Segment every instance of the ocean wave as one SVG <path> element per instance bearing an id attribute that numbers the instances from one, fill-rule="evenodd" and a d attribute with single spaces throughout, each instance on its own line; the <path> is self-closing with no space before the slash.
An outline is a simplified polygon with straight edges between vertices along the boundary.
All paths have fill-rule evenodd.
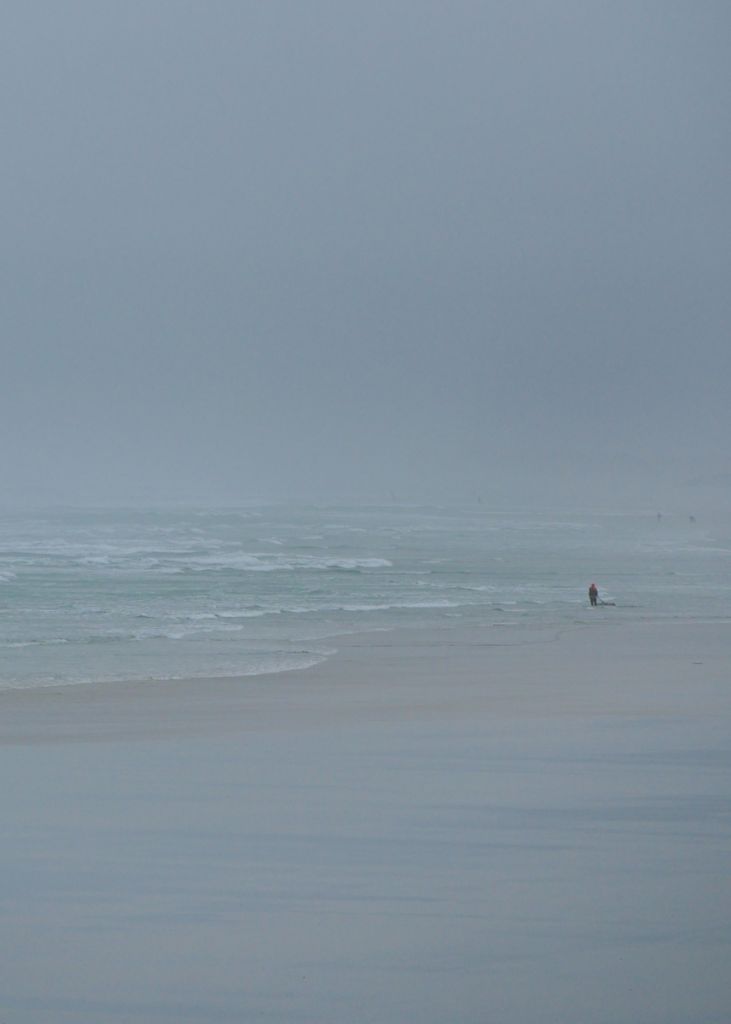
<path id="1" fill-rule="evenodd" d="M 61 637 L 51 637 L 47 638 L 22 640 L 6 640 L 0 642 L 0 647 L 8 649 L 19 649 L 33 647 L 43 647 L 61 645 L 72 643 L 69 639 Z"/>
<path id="2" fill-rule="evenodd" d="M 52 673 L 36 674 L 31 677 L 4 678 L 0 684 L 0 690 L 39 689 L 61 686 L 76 686 L 130 682 L 174 682 L 178 680 L 197 680 L 253 677 L 305 670 L 320 664 L 338 652 L 333 648 L 278 651 L 257 654 L 245 654 L 237 661 L 215 662 L 207 664 L 205 668 L 187 666 L 184 670 L 149 671 L 144 673 L 114 672 L 97 668 L 92 672 L 78 672 L 74 674 Z"/>
<path id="3" fill-rule="evenodd" d="M 334 606 L 324 609 L 334 611 L 360 612 L 383 611 L 402 609 L 429 609 L 456 608 L 460 607 L 460 603 L 444 599 L 431 601 L 413 601 L 409 600 L 375 604 L 346 604 Z"/>
<path id="4" fill-rule="evenodd" d="M 212 509 L 202 509 L 194 511 L 193 515 L 202 519 L 239 520 L 259 519 L 263 517 L 263 513 L 255 509 L 248 510 L 211 508 Z"/>
<path id="5" fill-rule="evenodd" d="M 279 613 L 282 609 L 268 609 L 257 606 L 234 611 L 220 611 L 214 616 L 219 619 L 227 619 L 242 618 L 246 619 L 253 618 L 258 618 L 268 614 Z"/>
<path id="6" fill-rule="evenodd" d="M 324 571 L 331 570 L 356 571 L 390 568 L 394 565 L 390 560 L 379 557 L 343 557 L 278 555 L 278 553 L 232 553 L 226 556 L 215 554 L 185 560 L 184 567 L 193 572 L 216 571 L 269 572 Z"/>
<path id="7" fill-rule="evenodd" d="M 43 544 L 36 550 L 6 554 L 6 567 L 0 569 L 0 581 L 14 579 L 19 569 L 31 568 L 35 570 L 52 569 L 60 563 L 80 572 L 98 571 L 125 575 L 139 573 L 158 575 L 175 575 L 183 573 L 218 572 L 234 571 L 239 572 L 362 571 L 392 568 L 393 563 L 385 557 L 367 556 L 339 556 L 325 554 L 296 554 L 277 551 L 249 551 L 237 550 L 209 540 L 204 550 L 198 541 L 189 547 L 178 545 L 168 550 L 161 550 L 160 546 L 99 544 Z M 285 543 L 273 537 L 261 542 L 283 547 Z"/>
<path id="8" fill-rule="evenodd" d="M 463 603 L 446 599 L 421 600 L 405 598 L 400 600 L 365 602 L 338 602 L 328 601 L 312 605 L 284 603 L 275 607 L 255 607 L 206 613 L 194 613 L 188 618 L 196 620 L 228 620 L 260 618 L 267 616 L 294 615 L 315 615 L 323 613 L 347 612 L 351 613 L 381 611 L 404 609 L 434 609 L 463 607 Z"/>

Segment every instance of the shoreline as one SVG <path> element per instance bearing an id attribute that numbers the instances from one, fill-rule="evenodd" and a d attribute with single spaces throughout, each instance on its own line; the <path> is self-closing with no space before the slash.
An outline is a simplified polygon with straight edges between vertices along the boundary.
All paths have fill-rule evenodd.
<path id="1" fill-rule="evenodd" d="M 609 714 L 691 713 L 694 699 L 684 688 L 685 672 L 692 678 L 724 656 L 723 626 L 717 623 L 644 621 L 629 623 L 625 620 L 557 627 L 443 627 L 439 629 L 408 628 L 342 635 L 335 653 L 313 666 L 256 675 L 67 684 L 0 690 L 0 745 L 12 743 L 144 738 L 175 735 L 178 730 L 187 735 L 275 726 L 294 728 L 318 717 L 359 720 L 371 707 L 401 715 L 409 705 L 413 717 L 461 707 L 506 716 L 545 716 Z M 635 678 L 630 686 L 612 676 L 618 659 L 626 665 L 630 657 L 655 664 L 645 681 Z M 373 681 L 382 675 L 390 680 L 385 688 Z M 613 650 L 614 640 L 625 646 L 622 655 Z M 662 672 L 664 684 L 655 678 Z"/>

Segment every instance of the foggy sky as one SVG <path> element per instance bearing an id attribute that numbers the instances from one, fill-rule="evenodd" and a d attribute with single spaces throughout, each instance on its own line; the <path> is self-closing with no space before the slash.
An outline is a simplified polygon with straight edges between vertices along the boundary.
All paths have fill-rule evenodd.
<path id="1" fill-rule="evenodd" d="M 490 503 L 688 503 L 696 485 L 731 494 L 729 297 L 730 165 L 729 7 L 725 2 L 471 2 L 311 0 L 31 0 L 3 4 L 0 61 L 2 124 L 2 502 L 252 499 L 474 500 Z"/>

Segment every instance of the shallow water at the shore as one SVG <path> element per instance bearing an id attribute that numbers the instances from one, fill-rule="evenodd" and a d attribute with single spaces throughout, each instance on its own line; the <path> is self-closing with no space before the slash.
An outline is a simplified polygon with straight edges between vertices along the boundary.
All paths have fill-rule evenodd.
<path id="1" fill-rule="evenodd" d="M 4 513 L 0 518 L 0 687 L 23 687 L 94 681 L 252 675 L 313 665 L 333 654 L 341 635 L 406 626 L 433 628 L 452 624 L 507 628 L 560 626 L 603 614 L 620 618 L 707 620 L 731 618 L 731 537 L 713 524 L 647 514 L 492 513 L 481 507 L 292 508 L 276 506 L 238 509 L 62 510 Z M 595 578 L 606 606 L 593 612 L 587 607 L 586 588 Z"/>

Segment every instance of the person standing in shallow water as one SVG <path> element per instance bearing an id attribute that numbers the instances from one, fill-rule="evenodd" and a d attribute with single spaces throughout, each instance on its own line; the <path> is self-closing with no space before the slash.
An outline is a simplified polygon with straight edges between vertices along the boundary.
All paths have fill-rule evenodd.
<path id="1" fill-rule="evenodd" d="M 589 587 L 589 598 L 591 606 L 597 606 L 598 600 L 598 589 L 595 583 L 592 582 Z"/>

